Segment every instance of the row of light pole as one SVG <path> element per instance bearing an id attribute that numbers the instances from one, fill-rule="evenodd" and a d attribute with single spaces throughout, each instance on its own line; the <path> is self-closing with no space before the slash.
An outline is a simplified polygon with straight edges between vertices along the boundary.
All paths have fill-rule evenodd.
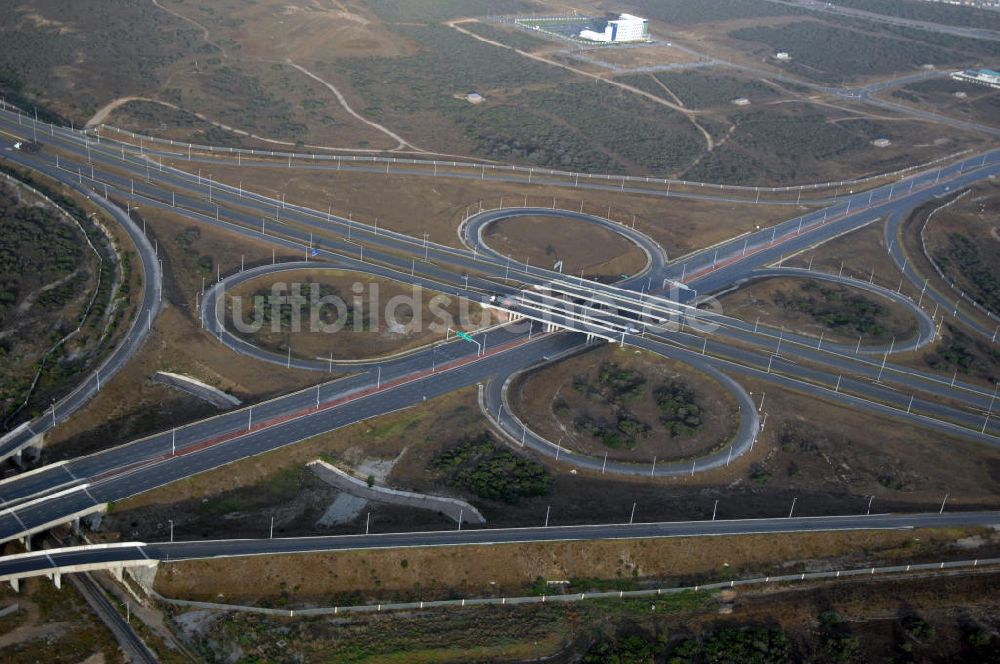
<path id="1" fill-rule="evenodd" d="M 634 525 L 638 501 L 633 501 L 627 525 Z M 552 505 L 547 504 L 542 528 L 548 528 L 550 524 L 551 509 Z M 367 536 L 371 534 L 371 510 L 366 513 L 364 534 Z M 168 518 L 169 528 L 169 542 L 174 543 L 174 520 Z M 717 521 L 717 511 L 720 500 L 715 498 L 712 511 L 711 521 Z M 268 539 L 273 539 L 274 535 L 275 517 L 271 514 Z M 869 495 L 865 515 L 870 517 L 874 495 Z M 459 511 L 457 530 L 461 531 L 464 518 L 464 508 Z M 794 518 L 794 512 L 797 502 L 797 497 L 794 497 L 787 518 Z M 943 514 L 948 499 L 950 494 L 946 493 L 939 509 L 939 514 Z"/>

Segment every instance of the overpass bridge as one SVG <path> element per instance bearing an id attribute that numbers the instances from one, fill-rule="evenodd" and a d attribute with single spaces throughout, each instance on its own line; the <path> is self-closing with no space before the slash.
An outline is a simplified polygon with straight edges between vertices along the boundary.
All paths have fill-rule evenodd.
<path id="1" fill-rule="evenodd" d="M 141 542 L 126 542 L 67 547 L 3 556 L 3 570 L 0 574 L 0 582 L 7 582 L 18 593 L 20 580 L 32 577 L 45 576 L 51 579 L 57 588 L 61 588 L 61 578 L 63 574 L 106 570 L 111 571 L 120 581 L 125 567 L 156 567 L 160 560 L 149 558 L 145 551 L 146 544 Z"/>
<path id="2" fill-rule="evenodd" d="M 586 334 L 588 341 L 597 338 L 624 343 L 626 336 L 644 334 L 647 328 L 655 327 L 660 331 L 676 331 L 686 325 L 704 333 L 714 332 L 719 326 L 706 320 L 699 320 L 700 311 L 696 307 L 662 296 L 644 292 L 637 292 L 581 279 L 577 281 L 556 279 L 533 285 L 510 294 L 494 294 L 482 306 L 503 312 L 512 320 L 528 320 L 542 322 L 547 332 L 562 329 Z"/>

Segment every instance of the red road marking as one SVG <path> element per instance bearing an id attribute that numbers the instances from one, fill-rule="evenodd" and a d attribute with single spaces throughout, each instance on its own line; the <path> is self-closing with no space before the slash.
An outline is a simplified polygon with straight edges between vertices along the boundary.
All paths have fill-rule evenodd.
<path id="1" fill-rule="evenodd" d="M 803 232 L 807 233 L 822 227 L 829 223 L 846 219 L 849 215 L 845 213 L 839 216 L 829 218 L 818 225 L 813 224 L 812 227 L 790 233 L 786 233 L 765 245 L 759 247 L 739 256 L 735 256 L 713 266 L 709 266 L 688 275 L 687 280 L 680 282 L 686 284 L 695 279 L 738 262 L 744 259 L 800 236 Z M 906 195 L 908 196 L 915 192 L 929 188 L 940 183 L 933 183 L 910 190 Z M 871 210 L 873 206 L 859 208 L 856 213 L 866 210 Z M 891 200 L 885 200 L 874 205 L 888 204 Z"/>
<path id="2" fill-rule="evenodd" d="M 427 376 L 457 368 L 501 353 L 526 343 L 529 339 L 520 339 L 496 346 L 479 356 L 468 356 L 447 362 L 436 367 L 434 371 L 424 370 L 405 375 L 395 379 L 383 382 L 380 387 L 369 387 L 339 398 L 322 402 L 318 408 L 314 406 L 274 417 L 255 424 L 250 427 L 230 431 L 215 437 L 188 445 L 178 450 L 176 454 L 165 454 L 108 471 L 92 478 L 94 483 L 122 475 L 130 471 L 203 450 L 216 445 L 311 414 L 337 407 L 346 403 L 409 383 L 417 381 Z"/>

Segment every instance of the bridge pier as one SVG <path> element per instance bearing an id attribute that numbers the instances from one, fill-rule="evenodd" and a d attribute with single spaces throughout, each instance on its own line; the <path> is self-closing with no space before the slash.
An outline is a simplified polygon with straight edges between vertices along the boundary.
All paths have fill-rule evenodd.
<path id="1" fill-rule="evenodd" d="M 105 570 L 112 574 L 141 603 L 144 599 L 128 584 L 123 583 L 126 572 L 134 578 L 146 593 L 154 596 L 153 585 L 159 560 L 145 558 L 127 559 L 119 559 L 98 555 L 97 559 L 73 564 L 58 565 L 52 558 L 47 550 L 32 554 L 18 554 L 14 557 L 25 558 L 25 564 L 18 570 L 0 576 L 0 582 L 8 582 L 16 593 L 20 591 L 20 581 L 24 578 L 45 576 L 51 580 L 57 589 L 62 589 L 62 578 L 64 574 L 83 573 L 99 570 Z M 64 550 L 76 549 L 79 553 L 95 549 L 109 549 L 125 547 L 126 551 L 142 544 L 133 542 L 118 544 L 87 545 Z"/>
<path id="2" fill-rule="evenodd" d="M 27 535 L 21 538 L 22 544 L 27 552 L 31 552 L 31 535 Z"/>
<path id="3" fill-rule="evenodd" d="M 72 529 L 74 534 L 78 536 L 81 534 L 80 519 L 79 515 L 73 519 L 72 524 Z"/>
<path id="4" fill-rule="evenodd" d="M 41 453 L 44 443 L 45 432 L 34 436 L 29 440 L 27 444 L 17 450 L 13 455 L 13 459 L 17 466 L 23 470 L 29 461 L 37 460 Z"/>
<path id="5" fill-rule="evenodd" d="M 0 437 L 0 445 L 5 445 L 11 441 L 23 435 L 26 431 L 30 433 L 31 437 L 23 443 L 21 443 L 12 451 L 0 457 L 0 460 L 10 458 L 20 467 L 24 469 L 26 461 L 24 452 L 30 448 L 34 451 L 33 457 L 36 458 L 40 455 L 40 451 L 44 444 L 45 433 L 35 434 L 30 428 L 30 423 L 26 422 Z"/>

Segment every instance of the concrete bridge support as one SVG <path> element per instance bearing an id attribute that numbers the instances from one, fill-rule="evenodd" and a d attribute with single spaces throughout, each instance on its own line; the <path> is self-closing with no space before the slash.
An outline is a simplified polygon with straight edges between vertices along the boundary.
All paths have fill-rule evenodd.
<path id="1" fill-rule="evenodd" d="M 22 447 L 21 447 L 14 452 L 12 457 L 17 466 L 23 470 L 30 461 L 37 460 L 41 454 L 41 450 L 44 446 L 45 432 L 34 436 Z"/>
<path id="2" fill-rule="evenodd" d="M 44 576 L 51 579 L 56 588 L 61 588 L 63 574 L 89 572 L 99 570 L 107 570 L 120 582 L 124 582 L 124 576 L 126 572 L 135 579 L 146 592 L 152 594 L 152 585 L 155 579 L 156 571 L 159 560 L 136 560 L 122 562 L 100 563 L 88 563 L 77 565 L 69 565 L 15 574 L 0 580 L 9 582 L 14 592 L 19 592 L 21 579 L 37 576 Z M 128 585 L 124 584 L 129 591 L 135 594 Z M 96 547 L 104 547 L 108 545 L 92 545 Z M 14 554 L 18 556 L 26 556 L 29 554 Z M 137 600 L 142 600 L 136 595 Z M 42 554 L 33 554 L 37 556 Z"/>
<path id="3" fill-rule="evenodd" d="M 158 564 L 145 564 L 143 565 L 134 565 L 123 568 L 126 573 L 144 590 L 147 595 L 152 596 L 154 595 L 153 585 L 155 581 Z M 127 585 L 124 586 L 131 591 L 131 586 Z"/>

